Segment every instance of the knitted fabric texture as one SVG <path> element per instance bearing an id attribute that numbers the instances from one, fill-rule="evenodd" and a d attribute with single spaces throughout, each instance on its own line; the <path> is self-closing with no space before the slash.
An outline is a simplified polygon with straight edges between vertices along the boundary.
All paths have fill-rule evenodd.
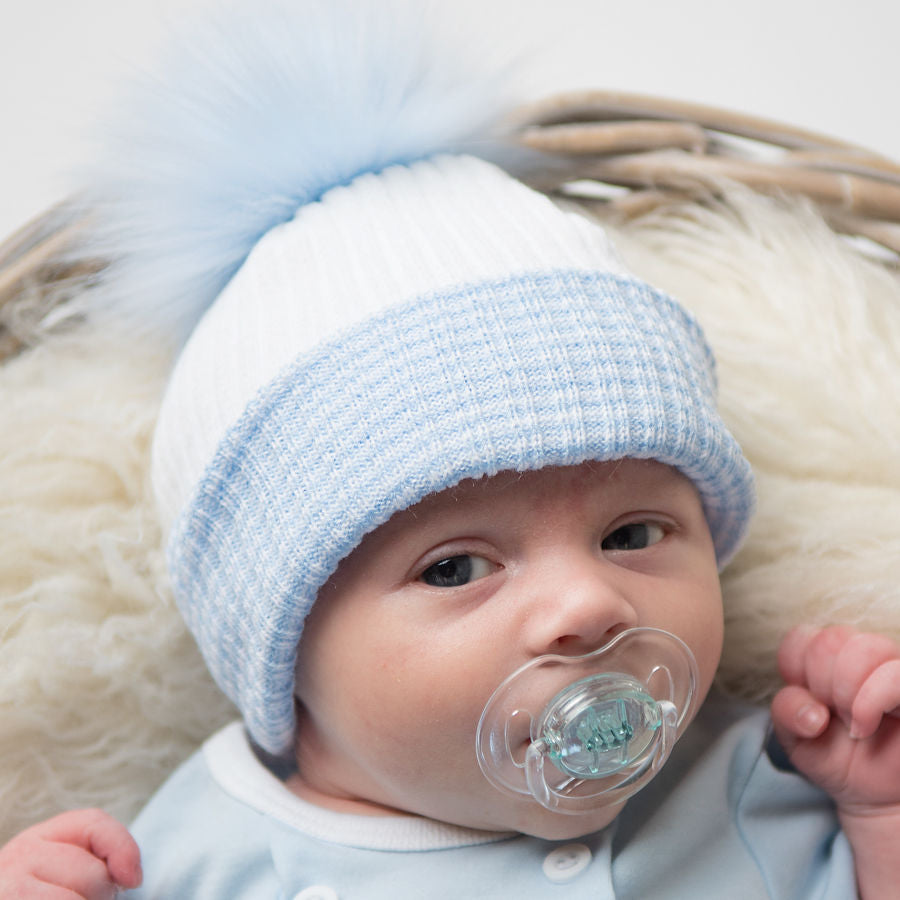
<path id="1" fill-rule="evenodd" d="M 163 405 L 154 448 L 154 478 L 164 516 L 171 526 L 169 558 L 177 600 L 216 680 L 240 708 L 252 738 L 270 754 L 287 754 L 293 741 L 293 677 L 304 620 L 326 580 L 365 535 L 400 510 L 465 478 L 627 457 L 656 459 L 682 470 L 700 492 L 721 565 L 731 557 L 744 534 L 754 501 L 750 468 L 716 412 L 714 362 L 698 326 L 672 299 L 634 278 L 619 263 L 602 229 L 561 209 L 490 164 L 464 156 L 441 156 L 367 175 L 327 193 L 265 236 L 197 327 L 179 359 Z"/>

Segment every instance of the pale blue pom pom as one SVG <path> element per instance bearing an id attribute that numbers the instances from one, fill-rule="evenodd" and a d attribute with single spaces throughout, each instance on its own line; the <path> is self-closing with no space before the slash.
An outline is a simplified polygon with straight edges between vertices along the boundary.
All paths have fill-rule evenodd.
<path id="1" fill-rule="evenodd" d="M 88 251 L 115 261 L 90 301 L 96 313 L 111 313 L 128 327 L 156 330 L 182 341 L 264 233 L 293 216 L 297 208 L 361 174 L 451 148 L 472 150 L 472 140 L 483 140 L 505 106 L 502 71 L 490 76 L 466 48 L 435 34 L 426 4 L 357 0 L 301 0 L 291 3 L 246 3 L 186 32 L 168 54 L 155 79 L 134 87 L 108 129 L 108 151 L 92 173 L 85 200 L 96 222 Z"/>

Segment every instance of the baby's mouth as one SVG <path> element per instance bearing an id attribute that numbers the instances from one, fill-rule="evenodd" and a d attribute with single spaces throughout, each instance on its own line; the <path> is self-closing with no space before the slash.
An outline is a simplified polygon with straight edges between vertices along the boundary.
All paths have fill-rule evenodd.
<path id="1" fill-rule="evenodd" d="M 581 814 L 623 800 L 644 786 L 668 758 L 683 723 L 692 715 L 696 701 L 697 668 L 691 651 L 680 639 L 657 628 L 634 628 L 622 633 L 600 649 L 579 657 L 543 656 L 521 667 L 502 683 L 488 701 L 479 723 L 475 749 L 481 770 L 494 786 L 509 793 L 530 795 L 548 809 L 563 813 Z"/>

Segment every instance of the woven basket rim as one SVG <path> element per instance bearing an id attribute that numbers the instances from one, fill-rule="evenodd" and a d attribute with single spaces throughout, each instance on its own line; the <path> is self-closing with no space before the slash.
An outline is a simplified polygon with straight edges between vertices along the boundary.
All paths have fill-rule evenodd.
<path id="1" fill-rule="evenodd" d="M 514 110 L 505 124 L 509 138 L 547 162 L 530 168 L 525 180 L 547 194 L 565 196 L 628 219 L 667 204 L 702 199 L 721 192 L 723 184 L 736 182 L 761 193 L 804 197 L 813 203 L 836 232 L 872 241 L 884 251 L 883 262 L 900 267 L 900 163 L 855 144 L 772 120 L 727 109 L 663 97 L 614 91 L 588 90 L 558 93 Z M 65 200 L 33 219 L 0 244 L 0 312 L 26 289 L 60 296 L 59 284 L 97 275 L 108 261 L 78 257 L 78 239 L 89 225 L 88 216 L 74 200 Z M 10 333 L 0 317 L 0 362 L 22 347 L 22 339 Z M 603 186 L 617 189 L 610 196 L 589 188 Z"/>

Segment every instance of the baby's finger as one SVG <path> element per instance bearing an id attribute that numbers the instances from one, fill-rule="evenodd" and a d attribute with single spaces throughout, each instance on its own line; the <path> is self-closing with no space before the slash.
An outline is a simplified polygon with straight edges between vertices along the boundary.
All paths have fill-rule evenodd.
<path id="1" fill-rule="evenodd" d="M 777 655 L 778 666 L 783 679 L 788 684 L 804 685 L 812 688 L 818 697 L 826 703 L 830 700 L 834 659 L 844 646 L 858 632 L 847 626 L 834 626 L 822 627 L 802 625 L 790 630 L 781 641 Z"/>
<path id="2" fill-rule="evenodd" d="M 29 879 L 25 884 L 10 884 L 0 879 L 0 896 L 14 900 L 18 898 L 25 900 L 84 900 L 83 896 L 69 889 Z"/>
<path id="3" fill-rule="evenodd" d="M 91 851 L 100 858 L 105 860 L 112 882 L 122 888 L 138 888 L 143 880 L 140 860 L 140 851 L 136 842 L 128 830 L 116 820 L 110 818 L 110 822 L 91 835 Z"/>
<path id="4" fill-rule="evenodd" d="M 801 625 L 790 630 L 781 641 L 777 653 L 778 668 L 783 679 L 787 684 L 805 684 L 805 660 L 807 647 L 814 636 L 818 634 L 821 629 L 807 625 Z"/>
<path id="5" fill-rule="evenodd" d="M 771 705 L 771 717 L 779 740 L 786 751 L 790 752 L 799 741 L 814 739 L 824 733 L 830 721 L 830 713 L 828 708 L 814 697 L 809 690 L 798 685 L 790 685 L 778 691 Z"/>
<path id="6" fill-rule="evenodd" d="M 78 846 L 104 861 L 112 881 L 121 887 L 134 888 L 140 885 L 142 879 L 139 848 L 127 829 L 113 817 L 99 809 L 73 811 L 59 815 L 37 827 L 42 838 L 59 843 Z"/>
<path id="7" fill-rule="evenodd" d="M 878 729 L 885 714 L 897 713 L 900 702 L 900 659 L 895 658 L 879 666 L 866 680 L 860 688 L 852 707 L 852 721 L 850 736 L 856 739 L 865 739 L 874 735 Z"/>
<path id="8" fill-rule="evenodd" d="M 112 900 L 116 893 L 116 887 L 110 879 L 106 863 L 88 851 L 70 843 L 49 842 L 44 844 L 46 849 L 35 862 L 31 870 L 35 878 L 46 884 L 70 891 L 77 897 L 92 900 Z"/>
<path id="9" fill-rule="evenodd" d="M 835 670 L 837 661 L 844 649 L 857 633 L 853 629 L 843 626 L 832 626 L 820 630 L 810 638 L 805 650 L 804 661 L 804 680 L 801 684 L 805 683 L 816 698 L 824 704 L 831 705 L 834 700 Z"/>
<path id="10" fill-rule="evenodd" d="M 856 633 L 851 636 L 841 649 L 834 663 L 833 678 L 833 703 L 842 720 L 850 727 L 852 720 L 852 710 L 862 686 L 879 667 L 893 660 L 900 659 L 900 649 L 894 641 L 883 635 L 868 633 Z"/>

